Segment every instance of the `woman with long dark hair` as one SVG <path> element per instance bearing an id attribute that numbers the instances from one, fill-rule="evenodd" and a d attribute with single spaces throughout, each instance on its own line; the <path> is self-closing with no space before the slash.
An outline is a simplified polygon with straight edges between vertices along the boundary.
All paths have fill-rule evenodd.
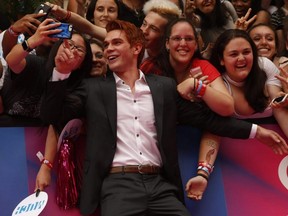
<path id="1" fill-rule="evenodd" d="M 230 93 L 233 97 L 235 110 L 234 116 L 238 118 L 247 119 L 262 118 L 274 116 L 286 136 L 288 136 L 288 125 L 287 127 L 288 110 L 284 108 L 274 109 L 270 106 L 271 100 L 281 94 L 282 88 L 280 81 L 275 77 L 278 73 L 272 70 L 267 69 L 267 67 L 262 65 L 266 62 L 265 57 L 258 57 L 257 49 L 253 41 L 244 30 L 226 30 L 216 41 L 212 52 L 211 63 L 220 71 Z"/>
<path id="2" fill-rule="evenodd" d="M 152 59 L 148 59 L 143 62 L 140 68 L 145 73 L 154 73 L 174 78 L 178 85 L 177 88 L 182 97 L 194 103 L 205 103 L 215 112 L 223 116 L 230 116 L 234 112 L 233 101 L 224 84 L 220 74 L 215 67 L 206 60 L 202 58 L 198 44 L 197 33 L 191 20 L 184 18 L 179 18 L 170 22 L 166 28 L 165 39 L 163 42 L 163 47 L 160 55 Z M 192 178 L 189 176 L 189 180 L 186 187 L 188 197 L 197 200 L 201 200 L 208 183 L 208 179 L 215 161 L 219 147 L 219 143 L 220 137 L 210 133 L 204 132 L 201 138 L 199 161 L 199 168 L 205 163 L 208 172 L 198 169 L 197 176 Z M 190 161 L 191 155 L 186 159 Z"/>
<path id="3" fill-rule="evenodd" d="M 6 60 L 9 67 L 8 75 L 5 78 L 2 93 L 4 105 L 4 110 L 7 114 L 23 116 L 27 117 L 38 118 L 40 114 L 41 97 L 45 89 L 46 83 L 51 77 L 53 70 L 75 71 L 69 78 L 69 88 L 74 88 L 74 86 L 78 85 L 82 78 L 89 74 L 91 67 L 92 55 L 89 43 L 79 34 L 74 33 L 71 39 L 65 40 L 49 37 L 49 34 L 55 33 L 60 30 L 53 30 L 60 24 L 50 24 L 55 20 L 51 19 L 45 19 L 39 26 L 35 34 L 30 37 L 21 44 L 16 44 L 6 57 Z M 55 42 L 50 51 L 48 58 L 44 58 L 30 53 L 30 51 L 40 45 L 51 41 Z"/>

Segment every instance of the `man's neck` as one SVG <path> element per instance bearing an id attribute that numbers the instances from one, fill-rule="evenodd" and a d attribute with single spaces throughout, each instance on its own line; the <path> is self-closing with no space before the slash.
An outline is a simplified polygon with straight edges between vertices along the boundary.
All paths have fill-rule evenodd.
<path id="1" fill-rule="evenodd" d="M 133 93 L 134 91 L 134 87 L 136 80 L 138 80 L 140 76 L 140 73 L 138 68 L 134 68 L 128 71 L 122 72 L 113 72 L 128 85 L 132 91 Z"/>

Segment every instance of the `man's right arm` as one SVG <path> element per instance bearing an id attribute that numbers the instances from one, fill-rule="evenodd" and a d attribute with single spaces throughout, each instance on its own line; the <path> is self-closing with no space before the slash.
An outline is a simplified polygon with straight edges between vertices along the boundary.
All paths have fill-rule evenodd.
<path id="1" fill-rule="evenodd" d="M 179 97 L 178 101 L 178 105 L 179 119 L 180 123 L 192 125 L 192 126 L 204 129 L 212 133 L 220 136 L 241 139 L 256 138 L 257 140 L 271 148 L 277 154 L 288 153 L 288 146 L 285 140 L 276 132 L 248 122 L 230 117 L 223 117 L 218 115 L 210 110 L 206 105 L 199 103 L 193 103 L 186 101 Z"/>
<path id="2" fill-rule="evenodd" d="M 178 115 L 180 124 L 185 124 L 189 125 L 206 130 L 216 135 L 233 138 L 241 139 L 245 139 L 250 138 L 251 131 L 252 127 L 251 123 L 243 121 L 230 117 L 223 117 L 215 113 L 208 107 L 203 103 L 196 102 L 192 102 L 185 100 L 178 96 Z"/>

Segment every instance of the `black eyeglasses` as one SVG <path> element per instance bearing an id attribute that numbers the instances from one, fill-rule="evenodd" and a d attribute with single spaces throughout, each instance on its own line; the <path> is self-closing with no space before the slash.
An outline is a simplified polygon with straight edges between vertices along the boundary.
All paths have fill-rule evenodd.
<path id="1" fill-rule="evenodd" d="M 62 43 L 64 48 L 65 48 L 69 48 L 70 47 L 70 50 L 71 48 L 71 50 L 76 49 L 79 54 L 81 54 L 81 55 L 86 53 L 86 49 L 85 51 L 84 47 L 78 46 L 74 44 L 76 43 L 72 40 L 68 40 L 68 42 L 69 46 L 69 47 L 68 47 L 66 47 L 65 42 Z"/>

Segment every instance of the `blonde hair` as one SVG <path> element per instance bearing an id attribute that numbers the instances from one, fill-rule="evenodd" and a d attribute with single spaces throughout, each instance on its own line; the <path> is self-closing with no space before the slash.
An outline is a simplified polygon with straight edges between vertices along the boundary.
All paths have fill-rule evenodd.
<path id="1" fill-rule="evenodd" d="M 143 11 L 146 16 L 150 11 L 152 11 L 159 14 L 160 15 L 164 16 L 167 15 L 173 15 L 179 17 L 182 15 L 182 12 L 180 8 L 174 3 L 168 0 L 149 0 L 144 4 Z"/>

